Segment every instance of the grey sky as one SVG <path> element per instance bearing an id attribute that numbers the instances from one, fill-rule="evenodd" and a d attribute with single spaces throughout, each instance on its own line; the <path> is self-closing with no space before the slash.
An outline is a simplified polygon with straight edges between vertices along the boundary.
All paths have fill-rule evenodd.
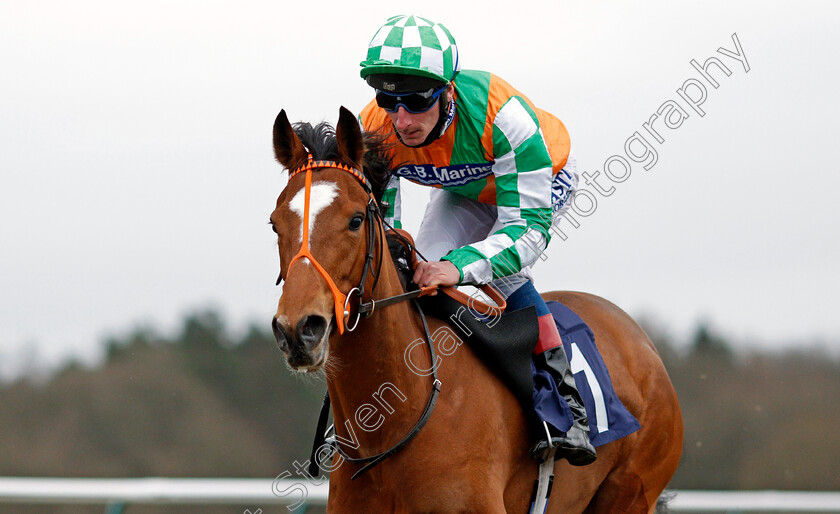
<path id="1" fill-rule="evenodd" d="M 358 112 L 372 95 L 357 74 L 369 38 L 389 15 L 417 10 L 416 2 L 334 2 L 312 6 L 290 2 L 35 2 L 0 1 L 0 361 L 5 372 L 35 349 L 49 363 L 68 355 L 96 358 L 102 337 L 144 323 L 169 331 L 184 313 L 208 305 L 218 306 L 237 329 L 249 321 L 269 322 L 281 289 L 273 287 L 277 266 L 274 237 L 265 222 L 286 179 L 271 153 L 270 132 L 274 116 L 284 107 L 292 120 L 336 121 L 340 104 Z M 744 345 L 781 348 L 817 338 L 840 350 L 840 316 L 836 316 L 840 253 L 835 193 L 840 183 L 834 164 L 840 104 L 837 100 L 840 7 L 833 3 L 727 2 L 648 2 L 635 6 L 588 3 L 490 1 L 478 11 L 446 2 L 427 2 L 416 13 L 447 24 L 460 46 L 463 67 L 496 72 L 568 125 L 580 172 L 601 170 L 600 185 L 616 187 L 609 197 L 597 196 L 598 206 L 565 241 L 555 238 L 537 269 L 537 289 L 576 289 L 603 295 L 634 315 L 650 316 L 681 337 L 703 318 Z M 701 79 L 689 60 L 705 61 L 715 55 L 732 71 L 730 77 L 712 70 L 721 86 L 708 89 L 702 118 L 692 110 L 678 129 L 662 129 L 663 143 L 653 143 L 659 161 L 649 170 L 634 162 L 628 179 L 614 184 L 603 175 L 603 164 L 612 154 L 625 156 L 624 144 L 667 100 L 682 101 L 676 91 L 689 79 Z M 408 229 L 417 229 L 427 191 L 409 187 L 404 193 Z M 716 50 L 735 50 L 732 34 L 736 32 L 751 70 Z"/>

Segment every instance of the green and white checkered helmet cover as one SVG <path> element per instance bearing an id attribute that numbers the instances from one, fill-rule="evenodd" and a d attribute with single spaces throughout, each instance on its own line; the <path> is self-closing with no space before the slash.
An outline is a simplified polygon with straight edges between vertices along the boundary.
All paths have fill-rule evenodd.
<path id="1" fill-rule="evenodd" d="M 361 78 L 374 74 L 399 74 L 419 76 L 449 82 L 460 68 L 456 43 L 449 31 L 443 25 L 418 16 L 408 15 L 398 15 L 390 18 L 376 33 L 369 44 L 366 60 L 361 62 Z"/>

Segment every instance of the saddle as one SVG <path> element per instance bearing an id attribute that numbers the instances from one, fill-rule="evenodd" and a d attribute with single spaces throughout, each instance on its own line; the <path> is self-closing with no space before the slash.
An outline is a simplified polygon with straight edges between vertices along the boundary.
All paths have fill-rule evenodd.
<path id="1" fill-rule="evenodd" d="M 443 294 L 419 297 L 418 302 L 425 313 L 446 322 L 453 328 L 453 332 L 471 347 L 484 364 L 504 382 L 522 405 L 525 412 L 533 411 L 533 395 L 534 385 L 531 364 L 532 353 L 540 334 L 535 307 L 528 307 L 512 312 L 498 312 L 489 316 L 487 310 L 473 308 L 467 296 L 462 294 L 460 299 L 453 298 L 447 291 Z M 386 235 L 390 251 L 406 291 L 416 290 L 417 286 L 410 280 L 418 261 L 411 235 L 400 229 L 391 229 Z"/>
<path id="2" fill-rule="evenodd" d="M 421 296 L 418 301 L 425 312 L 449 324 L 455 334 L 465 340 L 485 365 L 501 379 L 519 401 L 530 420 L 537 421 L 545 415 L 535 412 L 535 387 L 532 363 L 532 353 L 539 336 L 538 318 L 533 306 L 510 312 L 498 312 L 490 317 L 483 315 L 491 307 L 470 309 L 468 297 L 460 292 L 461 299 L 452 298 L 454 288 L 442 288 L 436 296 Z M 590 427 L 589 436 L 593 446 L 597 447 L 627 436 L 640 428 L 639 422 L 626 408 L 616 394 L 607 368 L 597 347 L 592 330 L 575 312 L 561 303 L 550 301 L 545 303 L 554 318 L 586 409 Z M 408 233 L 399 230 L 388 232 L 389 247 L 406 289 L 418 289 L 411 281 L 417 261 L 412 238 Z M 496 303 L 505 301 L 500 296 Z"/>
<path id="3" fill-rule="evenodd" d="M 454 334 L 465 339 L 479 358 L 507 385 L 532 420 L 537 420 L 534 403 L 535 387 L 533 375 L 532 353 L 539 336 L 538 318 L 534 306 L 504 313 L 505 299 L 490 287 L 481 289 L 496 302 L 496 306 L 486 304 L 453 288 L 438 288 L 442 294 L 428 295 L 434 288 L 421 292 L 411 280 L 418 261 L 412 237 L 401 229 L 391 229 L 385 233 L 388 246 L 406 294 L 392 298 L 400 298 L 411 292 L 422 311 L 449 324 Z M 597 447 L 625 436 L 639 429 L 639 423 L 625 408 L 613 390 L 608 371 L 595 345 L 591 330 L 579 317 L 566 307 L 556 302 L 548 302 L 574 371 L 576 362 L 582 366 L 575 378 L 582 393 L 591 427 L 594 419 L 596 429 L 589 434 L 593 445 Z M 315 477 L 319 476 L 319 453 L 324 443 L 346 460 L 364 465 L 350 478 L 353 479 L 398 451 L 416 436 L 430 416 L 440 390 L 440 381 L 434 376 L 433 389 L 424 413 L 411 431 L 395 446 L 377 455 L 353 458 L 344 453 L 334 438 L 325 439 L 330 406 L 329 394 L 325 396 L 319 419 L 308 472 Z M 549 457 L 540 464 L 539 478 L 535 485 L 532 504 L 540 507 L 534 512 L 541 512 L 550 493 L 554 458 L 553 449 Z M 427 330 L 429 349 L 434 357 L 433 344 Z"/>

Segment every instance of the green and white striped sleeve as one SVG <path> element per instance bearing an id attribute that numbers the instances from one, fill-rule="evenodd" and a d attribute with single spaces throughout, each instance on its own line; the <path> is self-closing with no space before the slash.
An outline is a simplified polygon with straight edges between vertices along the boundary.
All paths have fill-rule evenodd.
<path id="1" fill-rule="evenodd" d="M 387 209 L 384 215 L 385 222 L 396 228 L 402 228 L 401 219 L 401 206 L 400 181 L 398 176 L 392 175 L 386 188 L 382 196 L 382 201 L 388 205 Z"/>
<path id="2" fill-rule="evenodd" d="M 396 228 L 402 228 L 401 221 L 400 190 L 400 182 L 398 176 L 392 174 L 380 200 L 388 206 L 384 216 L 385 222 Z M 366 129 L 360 114 L 357 118 L 363 133 Z"/>
<path id="3" fill-rule="evenodd" d="M 461 272 L 462 278 L 461 283 L 484 284 L 498 278 L 516 273 L 534 264 L 546 247 L 550 238 L 552 163 L 536 114 L 521 97 L 511 97 L 495 116 L 493 128 L 493 145 L 495 160 L 493 167 L 499 221 L 503 226 L 485 239 L 450 252 L 444 259 L 451 261 Z"/>

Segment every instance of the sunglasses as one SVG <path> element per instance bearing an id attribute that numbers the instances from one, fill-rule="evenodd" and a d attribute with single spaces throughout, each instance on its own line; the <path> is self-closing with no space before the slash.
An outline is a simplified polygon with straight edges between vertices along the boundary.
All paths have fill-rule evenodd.
<path id="1" fill-rule="evenodd" d="M 396 112 L 400 106 L 404 107 L 408 112 L 416 114 L 425 112 L 434 106 L 442 92 L 447 88 L 448 84 L 445 84 L 437 89 L 430 89 L 424 92 L 402 93 L 389 93 L 381 90 L 377 90 L 376 95 L 376 100 L 379 107 L 389 112 Z"/>

